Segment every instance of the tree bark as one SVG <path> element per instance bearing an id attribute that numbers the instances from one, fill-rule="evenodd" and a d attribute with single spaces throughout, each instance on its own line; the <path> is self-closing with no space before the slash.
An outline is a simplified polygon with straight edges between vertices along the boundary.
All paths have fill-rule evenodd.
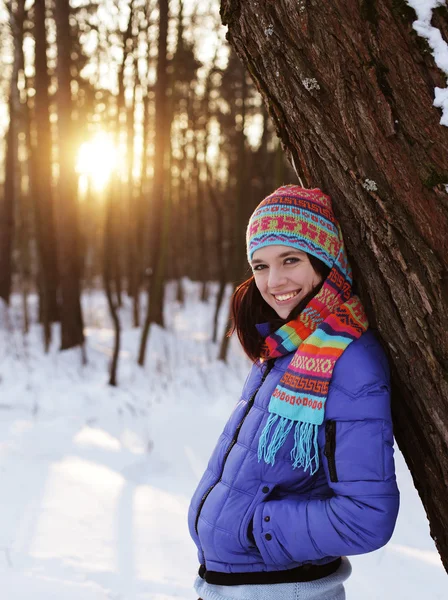
<path id="1" fill-rule="evenodd" d="M 114 257 L 115 255 L 113 239 L 115 235 L 113 217 L 114 215 L 113 204 L 117 202 L 117 196 L 114 190 L 106 189 L 104 195 L 105 224 L 104 229 L 103 260 L 103 281 L 110 314 L 114 328 L 114 346 L 113 353 L 110 365 L 109 380 L 109 385 L 116 387 L 118 384 L 117 377 L 118 363 L 121 340 L 121 328 L 119 316 L 119 308 L 117 298 L 117 294 L 114 295 L 112 290 Z"/>
<path id="2" fill-rule="evenodd" d="M 4 193 L 2 199 L 0 196 L 0 297 L 9 303 L 10 295 L 12 291 L 12 276 L 13 272 L 12 257 L 15 225 L 14 214 L 20 194 L 20 179 L 18 157 L 18 137 L 22 112 L 19 85 L 19 73 L 21 69 L 21 58 L 23 54 L 23 28 L 25 13 L 25 0 L 20 0 L 14 9 L 11 2 L 6 3 L 6 7 L 9 13 L 9 22 L 13 40 L 13 64 L 10 87 L 9 102 L 9 122 L 6 140 L 5 173 Z"/>
<path id="3" fill-rule="evenodd" d="M 165 156 L 169 143 L 170 122 L 168 118 L 167 95 L 168 80 L 167 73 L 167 49 L 169 6 L 169 0 L 159 0 L 159 27 L 157 73 L 157 80 L 155 88 L 155 143 L 154 176 L 151 203 L 152 221 L 153 225 L 151 233 L 151 254 L 150 258 L 153 271 L 150 282 L 147 309 L 140 346 L 138 364 L 142 366 L 145 360 L 146 347 L 151 321 L 163 325 L 163 312 L 165 260 L 167 249 L 169 222 L 170 202 L 165 192 Z"/>
<path id="4" fill-rule="evenodd" d="M 70 7 L 69 0 L 58 0 L 54 6 L 56 24 L 57 64 L 58 89 L 57 94 L 58 124 L 59 178 L 58 185 L 58 231 L 59 267 L 61 290 L 61 350 L 84 344 L 83 323 L 80 300 L 80 264 L 78 216 L 74 167 L 75 158 L 73 148 L 73 141 L 71 84 L 70 27 L 69 23 Z"/>
<path id="5" fill-rule="evenodd" d="M 426 44 L 411 28 L 415 15 L 405 2 L 393 0 L 317 2 L 313 0 L 266 2 L 222 0 L 221 17 L 229 27 L 228 39 L 248 68 L 264 98 L 279 135 L 305 186 L 318 186 L 330 194 L 343 229 L 354 272 L 371 324 L 378 329 L 392 364 L 395 433 L 429 517 L 431 533 L 445 566 L 448 570 L 448 514 L 446 510 L 446 490 L 448 482 L 448 341 L 447 337 L 448 261 L 448 198 L 444 184 L 448 183 L 448 129 L 439 124 L 440 111 L 433 107 L 434 86 L 445 87 L 445 77 L 436 67 Z M 435 17 L 446 40 L 448 25 L 446 18 Z"/>
<path id="6" fill-rule="evenodd" d="M 224 212 L 222 204 L 218 198 L 216 192 L 216 185 L 214 186 L 211 179 L 211 172 L 207 164 L 207 186 L 210 203 L 214 210 L 216 218 L 216 252 L 218 267 L 218 289 L 216 298 L 213 322 L 212 342 L 216 343 L 218 339 L 218 323 L 220 310 L 223 302 L 227 280 L 227 265 L 225 257 L 224 242 Z M 225 356 L 227 350 L 223 349 L 223 355 Z"/>
<path id="7" fill-rule="evenodd" d="M 35 0 L 34 9 L 35 69 L 35 97 L 34 101 L 35 143 L 32 147 L 31 164 L 32 184 L 36 220 L 36 233 L 39 255 L 40 313 L 45 333 L 46 348 L 49 344 L 51 335 L 50 323 L 59 319 L 59 314 L 57 296 L 58 283 L 56 239 L 52 182 L 52 143 L 49 117 L 50 113 L 49 86 L 50 80 L 47 65 L 47 45 L 45 19 L 45 0 Z"/>
<path id="8" fill-rule="evenodd" d="M 16 93 L 12 87 L 16 85 L 11 80 L 11 87 L 9 103 L 9 123 L 6 136 L 5 179 L 3 197 L 0 197 L 0 296 L 8 305 L 12 289 L 12 255 L 15 226 L 14 209 L 16 205 L 18 192 L 16 183 L 17 179 L 18 159 L 17 161 L 18 145 L 18 119 L 19 117 L 15 108 L 17 104 L 13 97 Z M 13 67 L 13 74 L 15 70 Z"/>

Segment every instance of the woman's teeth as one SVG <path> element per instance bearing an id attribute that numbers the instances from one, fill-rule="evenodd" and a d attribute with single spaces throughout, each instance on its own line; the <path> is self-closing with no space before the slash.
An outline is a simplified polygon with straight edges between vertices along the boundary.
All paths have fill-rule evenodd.
<path id="1" fill-rule="evenodd" d="M 296 291 L 286 294 L 280 295 L 276 295 L 274 296 L 276 300 L 276 301 L 283 302 L 291 299 L 296 296 L 299 292 L 300 291 Z"/>

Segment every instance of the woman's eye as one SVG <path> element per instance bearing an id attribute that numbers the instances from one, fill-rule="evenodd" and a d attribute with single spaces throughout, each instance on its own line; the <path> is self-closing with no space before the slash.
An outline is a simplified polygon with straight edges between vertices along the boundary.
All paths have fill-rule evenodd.
<path id="1" fill-rule="evenodd" d="M 299 261 L 300 259 L 296 257 L 290 257 L 285 260 L 286 265 L 287 264 L 293 264 Z M 288 262 L 288 261 L 292 261 L 293 262 Z"/>
<path id="2" fill-rule="evenodd" d="M 267 266 L 260 264 L 262 265 L 257 265 L 253 267 L 253 271 L 259 271 L 265 268 Z"/>

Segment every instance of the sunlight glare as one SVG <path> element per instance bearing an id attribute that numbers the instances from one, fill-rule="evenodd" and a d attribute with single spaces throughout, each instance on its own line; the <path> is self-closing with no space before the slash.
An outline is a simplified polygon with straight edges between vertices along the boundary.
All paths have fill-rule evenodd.
<path id="1" fill-rule="evenodd" d="M 104 189 L 113 171 L 117 164 L 118 157 L 118 153 L 113 141 L 112 136 L 104 132 L 97 134 L 90 140 L 81 145 L 78 152 L 76 169 L 79 175 L 84 178 L 89 178 L 96 191 L 100 191 Z"/>

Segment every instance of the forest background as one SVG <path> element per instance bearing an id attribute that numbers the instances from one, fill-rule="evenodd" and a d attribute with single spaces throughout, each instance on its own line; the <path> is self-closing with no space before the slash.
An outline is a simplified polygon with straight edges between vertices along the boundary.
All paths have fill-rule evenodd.
<path id="1" fill-rule="evenodd" d="M 1 142 L 4 189 L 0 209 L 0 296 L 8 303 L 12 290 L 22 292 L 26 330 L 28 323 L 26 295 L 35 290 L 38 294 L 45 349 L 51 340 L 51 323 L 61 322 L 61 349 L 84 344 L 80 295 L 83 288 L 100 284 L 106 291 L 117 334 L 111 382 L 116 382 L 116 361 L 119 351 L 119 310 L 125 293 L 133 300 L 134 326 L 143 328 L 138 361 L 143 365 L 150 323 L 163 324 L 164 281 L 177 278 L 182 297 L 182 275 L 203 282 L 202 298 L 206 300 L 208 280 L 220 280 L 216 314 L 218 314 L 226 282 L 241 280 L 245 267 L 244 226 L 255 205 L 282 181 L 298 180 L 283 154 L 261 98 L 242 65 L 225 41 L 217 3 L 120 1 L 47 3 L 23 1 L 4 3 L 2 17 Z M 151 284 L 152 292 L 144 319 L 140 316 L 140 293 Z M 220 357 L 225 358 L 228 339 L 224 336 Z"/>

